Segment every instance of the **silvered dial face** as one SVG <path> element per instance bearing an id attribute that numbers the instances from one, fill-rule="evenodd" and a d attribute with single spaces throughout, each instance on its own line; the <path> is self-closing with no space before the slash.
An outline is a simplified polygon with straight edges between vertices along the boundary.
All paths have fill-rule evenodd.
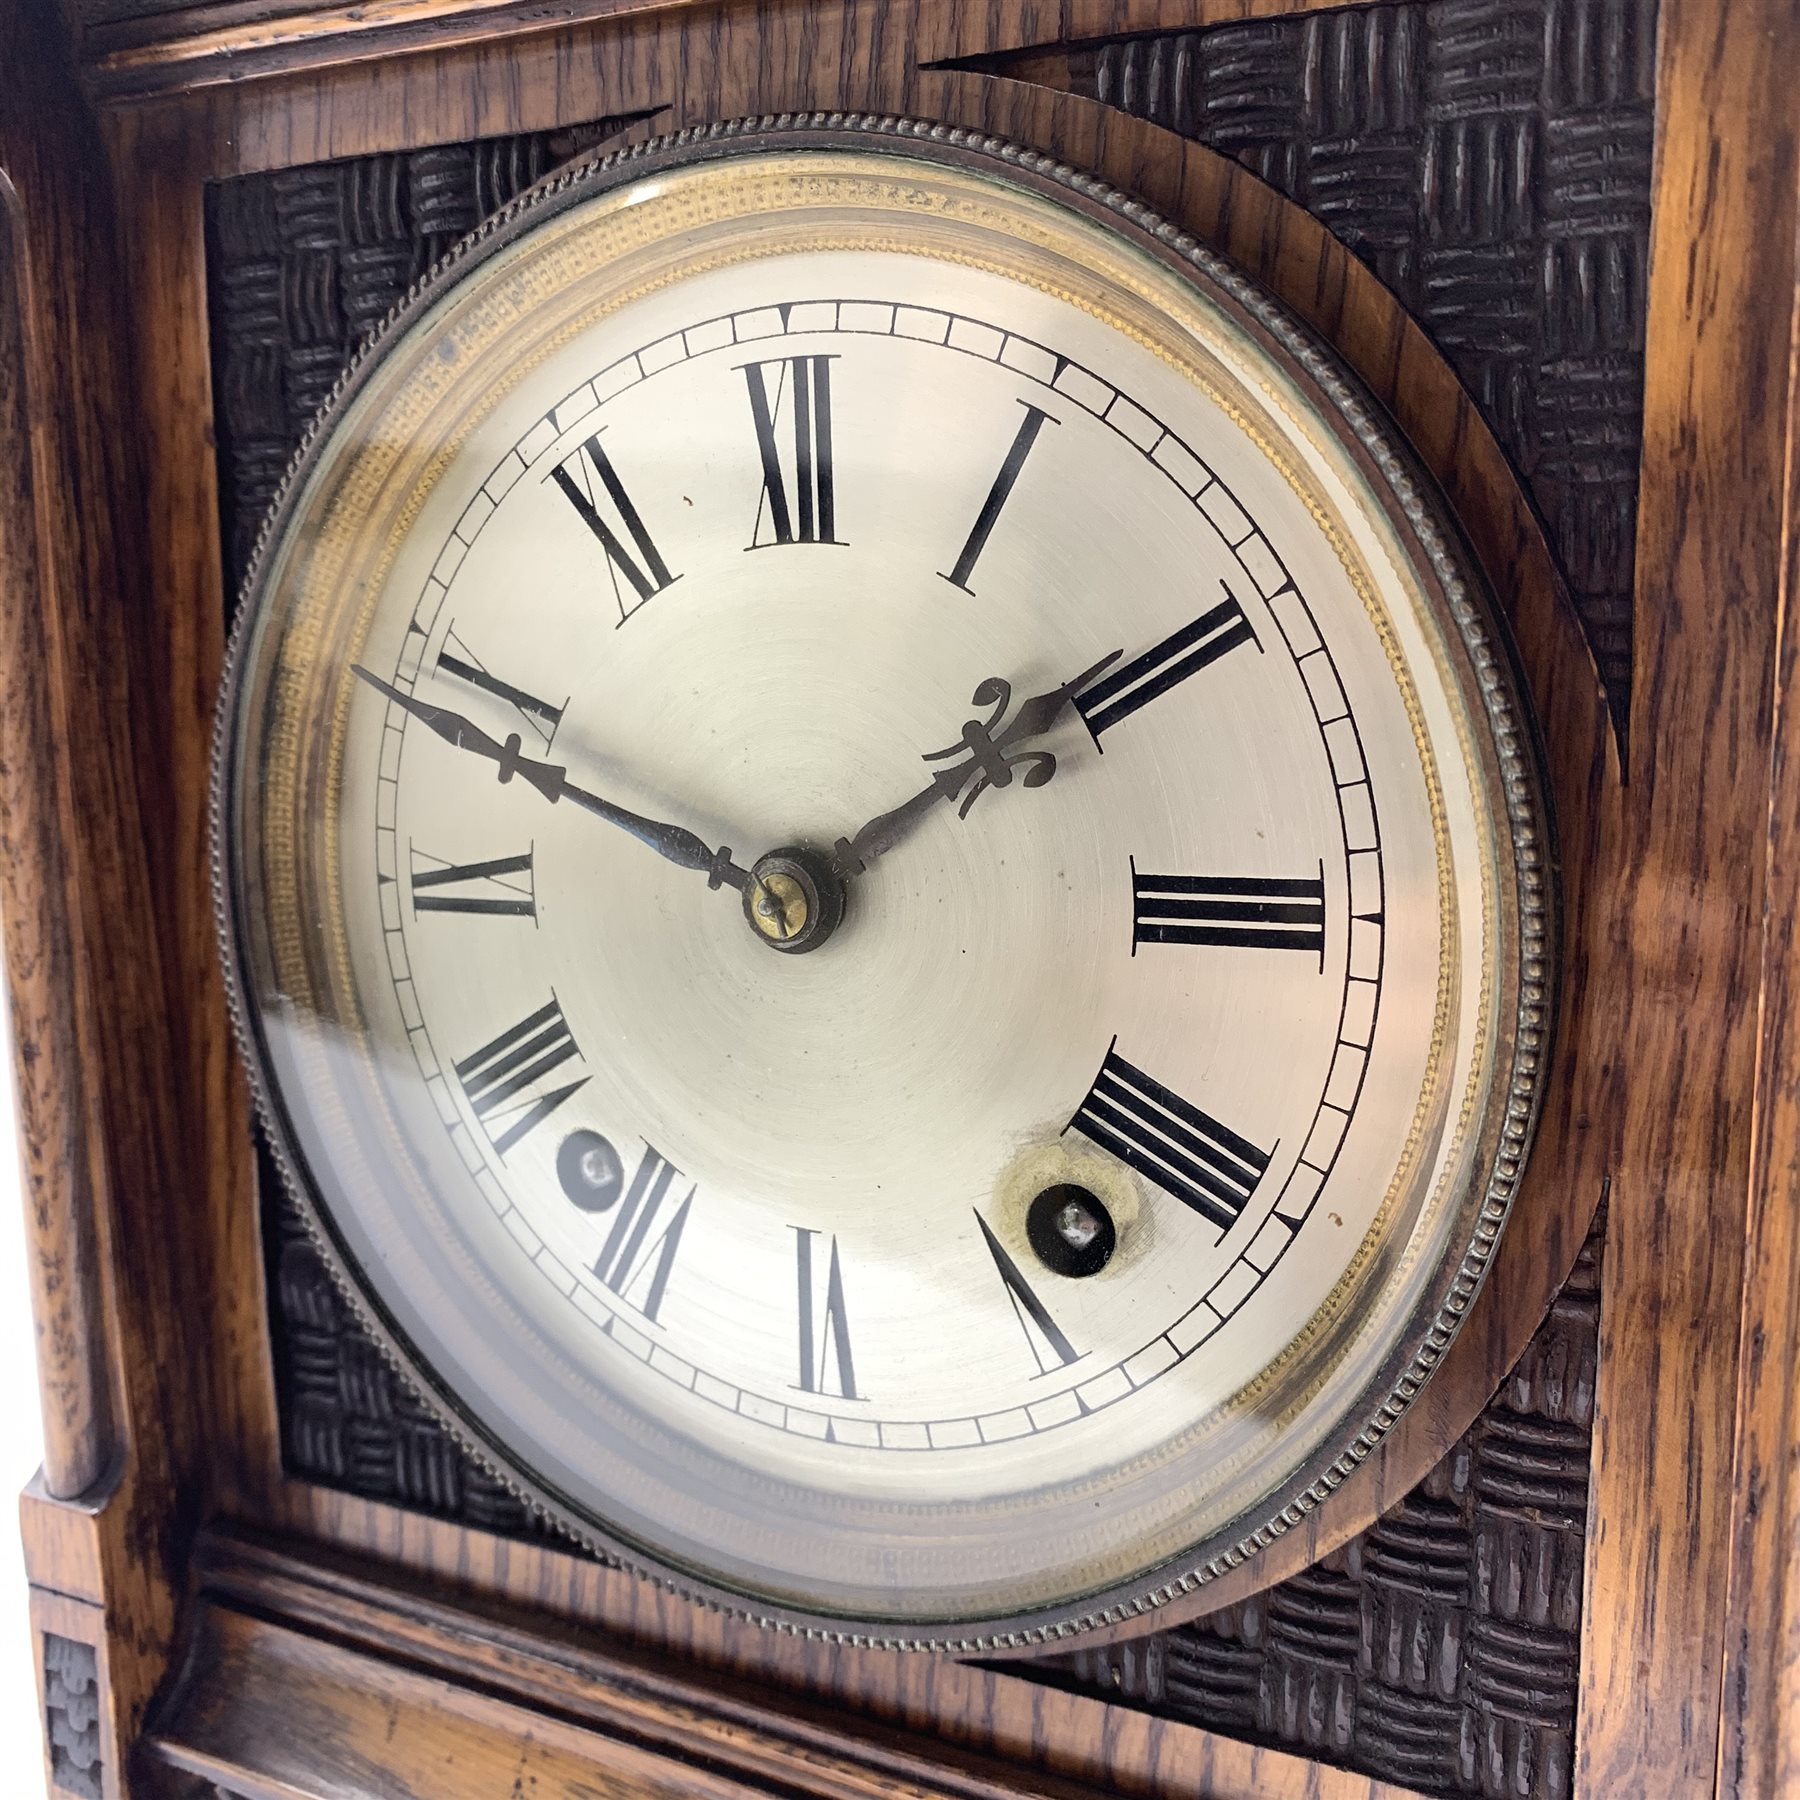
<path id="1" fill-rule="evenodd" d="M 1356 459 L 1245 325 L 1099 226 L 980 178 L 817 152 L 680 171 L 565 208 L 474 264 L 400 334 L 315 458 L 268 564 L 239 682 L 231 824 L 246 984 L 275 1110 L 353 1279 L 472 1427 L 541 1494 L 645 1559 L 764 1605 L 902 1628 L 1057 1613 L 1264 1517 L 1341 1437 L 1466 1242 L 1503 1051 L 1508 916 L 1486 729 L 1423 563 Z"/>

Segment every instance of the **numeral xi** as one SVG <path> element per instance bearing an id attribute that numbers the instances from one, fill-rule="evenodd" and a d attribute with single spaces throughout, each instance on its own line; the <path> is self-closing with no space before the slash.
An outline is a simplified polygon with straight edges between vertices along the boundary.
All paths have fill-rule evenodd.
<path id="1" fill-rule="evenodd" d="M 598 433 L 550 474 L 605 552 L 621 623 L 640 605 L 679 579 L 670 572 L 604 448 Z M 628 604 L 620 587 L 621 578 L 637 599 Z M 607 516 L 609 510 L 618 523 L 617 530 Z"/>

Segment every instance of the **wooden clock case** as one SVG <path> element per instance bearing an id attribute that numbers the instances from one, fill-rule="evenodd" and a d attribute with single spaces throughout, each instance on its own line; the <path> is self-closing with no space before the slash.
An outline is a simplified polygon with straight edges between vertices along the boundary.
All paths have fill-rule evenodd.
<path id="1" fill-rule="evenodd" d="M 1792 865 L 1800 781 L 1781 749 L 1794 653 L 1797 153 L 1791 90 L 1800 26 L 1790 0 L 1667 1 L 1609 0 L 1397 0 L 1333 10 L 1301 0 L 775 0 L 709 5 L 601 0 L 383 0 L 378 4 L 11 0 L 0 19 L 0 857 L 47 1433 L 45 1470 L 22 1503 L 53 1792 L 112 1796 L 867 1795 L 1777 1795 L 1796 1774 L 1795 1396 L 1800 1300 L 1793 1180 L 1800 1134 Z M 226 279 L 261 190 L 326 166 L 386 170 L 445 145 L 502 144 L 516 183 L 562 156 L 726 118 L 797 111 L 892 113 L 1029 146 L 1127 191 L 1247 268 L 1330 341 L 1393 415 L 1444 489 L 1503 600 L 1542 731 L 1558 825 L 1565 944 L 1548 1109 L 1500 1259 L 1451 1355 L 1379 1453 L 1265 1553 L 1169 1609 L 1046 1662 L 958 1663 L 760 1633 L 499 1522 L 321 1474 L 294 1435 L 293 1327 L 307 1296 L 283 1281 L 229 1032 L 213 929 L 207 768 L 234 559 L 267 471 L 234 415 L 256 373 Z M 1255 1677 L 1261 1711 L 1173 1675 L 1181 1620 L 1245 1651 L 1265 1615 L 1302 1637 L 1330 1613 L 1320 1583 L 1392 1553 L 1417 1642 L 1348 1641 L 1337 1673 Z M 1511 1533 L 1462 1533 L 1459 1564 L 1397 1543 L 1425 1501 L 1455 1509 L 1476 1417 L 1498 1387 L 1526 1477 Z M 1214 83 L 1272 44 L 1293 56 L 1256 96 L 1314 119 L 1305 181 L 1273 128 L 1232 141 Z M 307 350 L 283 377 L 295 406 L 344 351 L 292 329 L 309 304 L 303 258 L 268 329 Z M 1621 317 L 1628 376 L 1584 427 L 1581 341 Z M 1530 101 L 1475 107 L 1445 58 L 1503 91 L 1509 57 L 1548 70 Z M 1531 381 L 1460 384 L 1513 330 L 1536 334 Z M 1646 282 L 1613 215 L 1640 152 Z M 1543 118 L 1557 82 L 1576 93 L 1587 134 Z M 1369 223 L 1400 194 L 1424 247 Z M 1554 1618 L 1568 1667 L 1539 1667 L 1533 1628 Z M 1430 118 L 1386 118 L 1416 87 Z M 1482 302 L 1453 330 L 1458 279 Z M 1541 1413 L 1580 1431 L 1519 1436 Z"/>

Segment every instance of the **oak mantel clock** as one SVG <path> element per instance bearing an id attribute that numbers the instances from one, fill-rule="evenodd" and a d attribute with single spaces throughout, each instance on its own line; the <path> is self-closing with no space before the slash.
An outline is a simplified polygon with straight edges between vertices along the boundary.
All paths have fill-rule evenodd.
<path id="1" fill-rule="evenodd" d="M 1687 0 L 1454 0 L 989 9 L 802 0 L 790 7 L 138 5 L 71 4 L 0 25 L 20 87 L 0 132 L 0 547 L 5 915 L 38 1284 L 48 1456 L 24 1510 L 52 1792 L 90 1795 L 871 1794 L 1768 1795 L 1790 1776 L 1793 1035 L 1783 858 L 1798 792 L 1778 746 L 1786 692 L 1797 149 L 1777 127 L 1792 18 L 1724 47 Z"/>

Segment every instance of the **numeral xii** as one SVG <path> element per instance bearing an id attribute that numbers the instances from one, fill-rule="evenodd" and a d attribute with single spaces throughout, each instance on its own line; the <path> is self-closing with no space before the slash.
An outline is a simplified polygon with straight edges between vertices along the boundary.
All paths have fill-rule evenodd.
<path id="1" fill-rule="evenodd" d="M 814 354 L 742 365 L 764 480 L 750 548 L 798 543 L 835 543 L 835 487 L 831 377 L 832 355 Z M 784 466 L 780 426 L 784 409 L 791 419 L 791 451 Z M 763 536 L 765 515 L 770 536 Z"/>

